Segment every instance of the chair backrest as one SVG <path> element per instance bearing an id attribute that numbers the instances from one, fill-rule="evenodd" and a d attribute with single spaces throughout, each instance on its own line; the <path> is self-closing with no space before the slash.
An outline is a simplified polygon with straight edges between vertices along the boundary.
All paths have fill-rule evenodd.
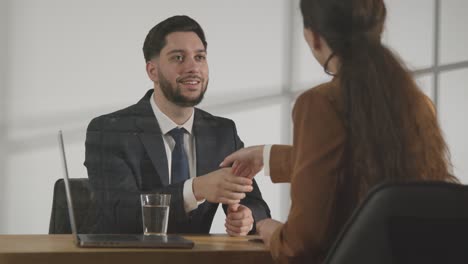
<path id="1" fill-rule="evenodd" d="M 468 186 L 443 182 L 417 182 L 419 183 L 395 184 L 387 184 L 378 186 L 372 189 L 364 201 L 353 214 L 336 241 L 329 251 L 325 263 L 333 264 L 350 263 L 368 264 L 413 263 L 468 263 Z"/>
<path id="2" fill-rule="evenodd" d="M 74 178 L 70 180 L 70 188 L 73 199 L 74 212 L 78 231 L 78 233 L 93 233 L 94 227 L 96 223 L 96 211 L 93 196 L 89 186 L 89 182 L 87 178 Z M 71 234 L 71 230 L 68 209 L 66 198 L 64 179 L 59 179 L 55 182 L 53 196 L 53 202 L 49 228 L 49 234 Z"/>

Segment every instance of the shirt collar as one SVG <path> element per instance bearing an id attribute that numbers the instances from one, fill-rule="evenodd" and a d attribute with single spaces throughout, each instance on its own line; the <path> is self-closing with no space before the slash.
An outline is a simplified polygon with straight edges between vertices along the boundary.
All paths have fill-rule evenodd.
<path id="1" fill-rule="evenodd" d="M 173 121 L 165 114 L 162 112 L 155 102 L 154 97 L 154 93 L 153 93 L 150 98 L 150 103 L 152 108 L 160 127 L 162 134 L 166 134 L 170 131 L 175 128 L 183 128 L 190 134 L 192 134 L 193 123 L 194 119 L 194 111 L 192 108 L 192 113 L 189 119 L 183 124 L 179 126 Z"/>

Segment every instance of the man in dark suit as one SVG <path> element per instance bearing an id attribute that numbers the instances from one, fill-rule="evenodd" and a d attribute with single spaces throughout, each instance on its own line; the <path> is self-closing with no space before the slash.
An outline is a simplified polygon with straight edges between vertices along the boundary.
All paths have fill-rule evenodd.
<path id="1" fill-rule="evenodd" d="M 219 203 L 222 203 L 226 214 L 226 231 L 232 236 L 243 235 L 255 231 L 255 222 L 270 217 L 269 208 L 263 200 L 258 187 L 254 180 L 235 176 L 229 168 L 220 169 L 219 165 L 227 155 L 243 147 L 243 142 L 239 139 L 234 122 L 228 119 L 217 117 L 194 107 L 202 100 L 208 84 L 208 65 L 206 59 L 207 45 L 203 31 L 197 22 L 186 16 L 176 16 L 167 19 L 151 29 L 145 40 L 143 48 L 147 74 L 154 84 L 154 89 L 149 90 L 138 103 L 122 110 L 93 119 L 88 127 L 86 141 L 86 155 L 85 164 L 98 207 L 98 222 L 96 228 L 96 233 L 142 233 L 141 207 L 139 197 L 140 193 L 151 193 L 158 192 L 171 194 L 171 200 L 168 229 L 168 233 L 208 233 Z"/>

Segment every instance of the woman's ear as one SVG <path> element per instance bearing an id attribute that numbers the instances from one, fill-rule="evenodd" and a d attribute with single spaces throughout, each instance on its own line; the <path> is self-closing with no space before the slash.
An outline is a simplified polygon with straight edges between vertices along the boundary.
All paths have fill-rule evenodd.
<path id="1" fill-rule="evenodd" d="M 321 37 L 319 34 L 312 30 L 307 28 L 304 28 L 304 37 L 310 48 L 315 51 L 320 51 L 322 48 Z"/>
<path id="2" fill-rule="evenodd" d="M 321 50 L 323 46 L 322 43 L 322 39 L 320 35 L 314 31 L 312 31 L 313 38 L 314 48 L 319 51 Z"/>

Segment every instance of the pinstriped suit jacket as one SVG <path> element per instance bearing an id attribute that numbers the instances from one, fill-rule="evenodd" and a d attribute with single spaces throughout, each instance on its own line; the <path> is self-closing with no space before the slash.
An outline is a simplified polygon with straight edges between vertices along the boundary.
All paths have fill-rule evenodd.
<path id="1" fill-rule="evenodd" d="M 218 204 L 206 201 L 189 214 L 185 213 L 183 199 L 183 183 L 169 184 L 167 159 L 160 128 L 155 117 L 149 101 L 153 90 L 149 90 L 143 98 L 136 104 L 116 112 L 98 117 L 92 120 L 88 127 L 86 138 L 86 152 L 85 165 L 87 169 L 91 187 L 95 195 L 98 209 L 98 220 L 95 233 L 142 233 L 141 207 L 138 194 L 148 192 L 162 192 L 171 194 L 171 203 L 168 228 L 168 233 L 208 233 L 210 229 Z M 220 162 L 229 154 L 243 147 L 243 143 L 238 136 L 234 122 L 228 119 L 217 117 L 199 109 L 195 109 L 193 131 L 195 137 L 196 147 L 197 176 L 203 175 L 218 169 Z M 258 185 L 254 181 L 254 189 L 241 203 L 249 207 L 252 211 L 255 221 L 270 217 L 269 208 L 263 200 Z"/>

